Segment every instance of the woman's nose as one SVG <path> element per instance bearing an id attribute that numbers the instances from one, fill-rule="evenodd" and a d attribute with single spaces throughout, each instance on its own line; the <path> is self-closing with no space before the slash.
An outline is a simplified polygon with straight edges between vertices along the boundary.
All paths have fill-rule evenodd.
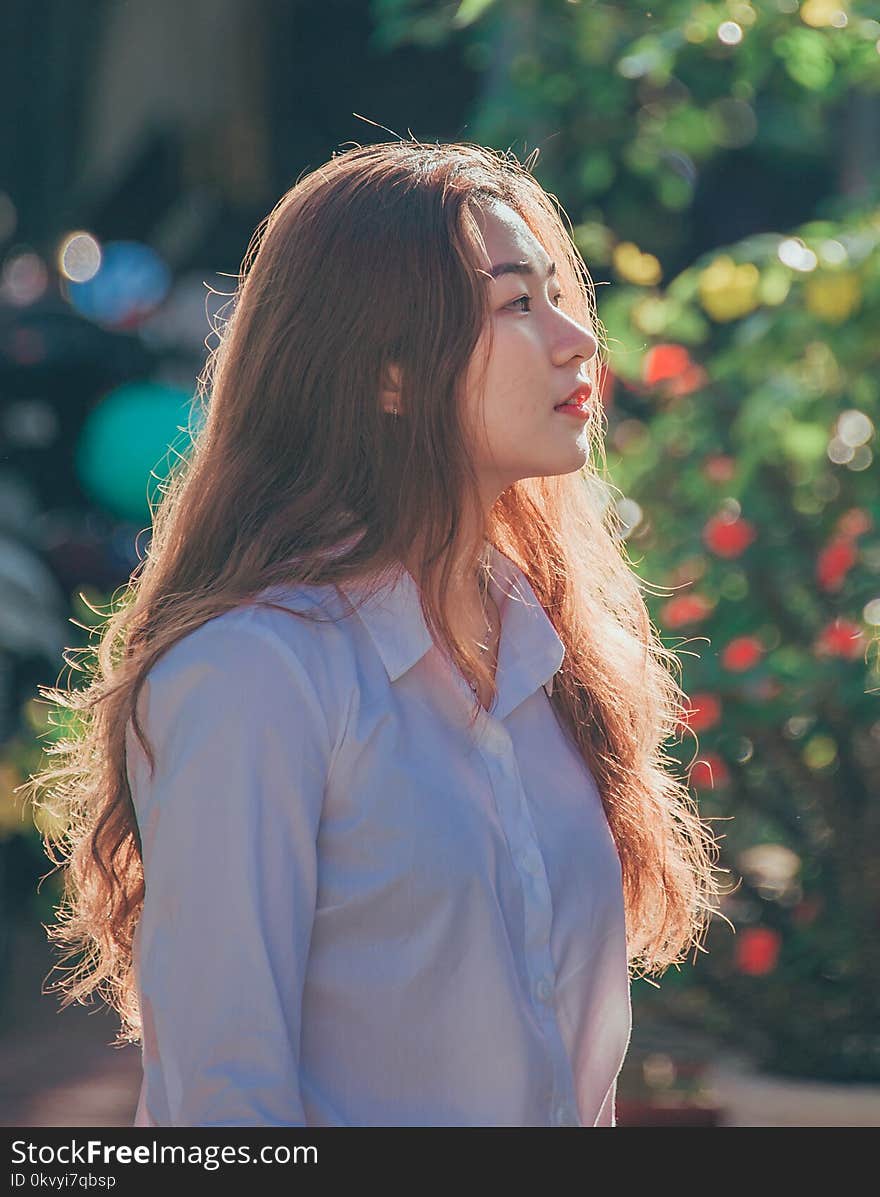
<path id="1" fill-rule="evenodd" d="M 597 338 L 592 331 L 569 317 L 568 327 L 558 341 L 556 354 L 557 364 L 564 364 L 575 356 L 579 356 L 588 362 L 595 356 L 598 351 L 599 346 Z"/>
<path id="2" fill-rule="evenodd" d="M 583 356 L 588 361 L 592 359 L 598 351 L 599 346 L 597 337 L 589 330 L 583 328 L 582 332 Z"/>

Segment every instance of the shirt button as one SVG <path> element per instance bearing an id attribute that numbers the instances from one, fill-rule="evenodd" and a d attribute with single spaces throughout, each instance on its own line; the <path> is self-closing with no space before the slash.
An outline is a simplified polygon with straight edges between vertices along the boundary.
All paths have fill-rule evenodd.
<path id="1" fill-rule="evenodd" d="M 536 994 L 540 1001 L 545 1002 L 549 1002 L 553 995 L 554 990 L 552 982 L 546 977 L 541 977 L 536 985 Z"/>

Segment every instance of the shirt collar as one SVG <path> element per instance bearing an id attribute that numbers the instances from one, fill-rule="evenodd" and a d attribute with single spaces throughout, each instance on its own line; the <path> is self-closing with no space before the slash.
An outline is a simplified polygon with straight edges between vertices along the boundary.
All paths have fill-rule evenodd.
<path id="1" fill-rule="evenodd" d="M 487 542 L 488 555 L 492 573 L 489 581 L 490 591 L 499 609 L 502 622 L 496 677 L 497 699 L 491 713 L 496 718 L 503 719 L 540 686 L 551 696 L 554 676 L 561 666 L 565 655 L 564 645 L 524 574 L 514 562 Z M 359 609 L 359 614 L 374 643 L 392 682 L 398 679 L 418 662 L 434 644 L 421 610 L 419 590 L 411 574 L 404 567 L 398 579 L 367 599 Z M 355 583 L 345 583 L 338 586 L 351 601 L 362 597 Z"/>

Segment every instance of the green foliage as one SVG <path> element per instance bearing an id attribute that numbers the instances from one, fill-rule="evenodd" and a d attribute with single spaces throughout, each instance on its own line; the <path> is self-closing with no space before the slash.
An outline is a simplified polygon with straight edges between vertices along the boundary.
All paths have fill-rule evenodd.
<path id="1" fill-rule="evenodd" d="M 737 928 L 737 944 L 724 924 L 715 924 L 694 983 L 729 1010 L 731 1033 L 747 1030 L 774 1069 L 838 1079 L 880 1078 L 880 1040 L 865 1031 L 880 1024 L 880 954 L 877 950 L 880 721 L 877 627 L 880 622 L 880 504 L 874 456 L 880 404 L 875 331 L 880 315 L 880 208 L 870 205 L 864 213 L 801 227 L 792 237 L 760 238 L 703 257 L 669 285 L 678 300 L 669 317 L 680 326 L 682 309 L 712 315 L 686 351 L 660 315 L 644 335 L 638 289 L 629 287 L 618 300 L 611 363 L 620 351 L 630 382 L 616 397 L 609 456 L 611 473 L 639 515 L 628 538 L 643 577 L 677 595 L 697 592 L 711 613 L 679 625 L 666 598 L 654 602 L 655 620 L 664 632 L 677 627 L 686 645 L 685 686 L 698 713 L 699 758 L 712 766 L 714 789 L 698 765 L 693 769 L 706 813 L 725 820 L 724 857 L 744 884 L 724 909 Z M 724 305 L 739 311 L 729 287 L 716 292 L 705 284 L 721 257 L 755 268 L 748 287 L 753 309 L 727 321 Z M 784 887 L 762 884 L 761 871 L 743 865 L 754 845 L 785 846 L 798 865 Z M 724 513 L 753 527 L 755 538 L 739 550 L 713 548 L 711 519 Z M 779 938 L 777 963 L 748 963 L 749 929 L 766 928 Z M 745 669 L 725 663 L 724 650 L 743 637 L 760 647 L 760 659 Z M 763 279 L 787 271 L 782 303 L 761 301 Z M 802 266 L 816 262 L 808 271 L 781 265 L 778 250 L 784 239 Z M 694 746 L 685 738 L 679 758 L 688 765 Z M 798 1011 L 792 1016 L 791 991 L 796 983 Z"/>
<path id="2" fill-rule="evenodd" d="M 470 139 L 525 154 L 541 148 L 535 172 L 548 192 L 561 197 L 591 273 L 609 346 L 609 461 L 637 570 L 664 597 L 648 598 L 656 625 L 682 656 L 691 732 L 674 747 L 722 844 L 723 863 L 741 883 L 723 909 L 737 930 L 716 919 L 697 967 L 671 971 L 657 989 L 639 985 L 634 998 L 752 1045 L 775 1070 L 832 1079 L 880 1080 L 880 653 L 880 506 L 875 459 L 880 400 L 876 330 L 880 321 L 880 193 L 875 125 L 880 96 L 880 22 L 874 5 L 843 0 L 665 1 L 644 6 L 529 0 L 461 5 L 384 0 L 376 6 L 396 41 L 436 39 L 442 27 L 486 83 L 467 127 Z M 792 212 L 768 232 L 695 250 L 694 201 L 705 182 L 730 177 L 732 189 L 772 176 Z M 719 228 L 761 199 L 719 188 Z"/>
<path id="3" fill-rule="evenodd" d="M 547 190 L 563 198 L 574 222 L 600 217 L 598 207 L 576 209 L 579 204 L 601 205 L 620 239 L 644 237 L 643 247 L 672 260 L 686 253 L 693 236 L 689 205 L 700 179 L 733 152 L 745 151 L 771 166 L 822 172 L 834 160 L 854 104 L 880 90 L 879 23 L 875 4 L 824 0 L 708 3 L 668 0 L 646 6 L 540 0 L 489 0 L 437 3 L 432 0 L 373 0 L 378 43 L 387 48 L 410 42 L 429 46 L 453 39 L 467 62 L 484 75 L 485 87 L 467 125 L 468 139 L 525 153 L 540 147 L 539 177 Z M 726 44 L 718 34 L 728 25 L 739 41 Z M 831 24 L 844 9 L 847 19 L 842 27 Z"/>

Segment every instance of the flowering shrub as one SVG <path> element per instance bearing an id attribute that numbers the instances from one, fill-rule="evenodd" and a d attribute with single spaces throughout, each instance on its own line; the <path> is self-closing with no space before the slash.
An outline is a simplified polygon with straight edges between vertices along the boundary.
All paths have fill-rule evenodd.
<path id="1" fill-rule="evenodd" d="M 654 602 L 653 617 L 671 645 L 682 649 L 683 683 L 690 700 L 677 750 L 706 817 L 721 820 L 723 862 L 739 885 L 722 908 L 737 930 L 715 919 L 700 966 L 674 987 L 677 1006 L 703 1018 L 709 1002 L 725 1029 L 751 1032 L 765 1063 L 781 1071 L 844 1079 L 880 1079 L 880 994 L 880 668 L 880 502 L 875 459 L 880 393 L 876 331 L 880 317 L 880 208 L 835 223 L 817 222 L 791 236 L 762 236 L 698 261 L 655 296 L 667 313 L 653 346 L 638 324 L 645 288 L 622 287 L 605 305 L 615 330 L 611 360 L 618 395 L 610 420 L 610 474 L 625 496 L 630 554 L 646 580 L 669 591 Z M 706 377 L 699 387 L 674 385 L 676 369 L 689 379 L 698 365 Z M 847 287 L 838 287 L 835 261 L 846 259 Z M 797 244 L 801 257 L 784 266 L 785 243 Z M 733 298 L 715 286 L 721 277 L 735 280 Z M 733 261 L 751 270 L 731 276 Z M 642 368 L 633 361 L 644 342 Z"/>

